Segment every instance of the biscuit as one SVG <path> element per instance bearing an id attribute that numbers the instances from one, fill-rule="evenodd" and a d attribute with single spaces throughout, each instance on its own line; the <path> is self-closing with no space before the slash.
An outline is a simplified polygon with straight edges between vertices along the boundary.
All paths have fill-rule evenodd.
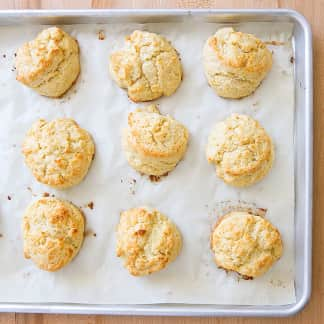
<path id="1" fill-rule="evenodd" d="M 131 35 L 126 37 L 126 43 L 124 49 L 113 53 L 110 57 L 110 62 L 109 67 L 111 75 L 119 87 L 127 89 L 129 98 L 135 102 L 140 102 L 153 100 L 163 96 L 169 96 L 174 93 L 179 86 L 182 79 L 182 68 L 179 56 L 168 40 L 162 36 L 152 33 L 136 30 Z"/>
<path id="2" fill-rule="evenodd" d="M 42 183 L 58 189 L 64 189 L 78 184 L 85 177 L 92 162 L 94 155 L 95 149 L 93 141 L 89 133 L 80 127 L 74 120 L 66 118 L 60 118 L 49 122 L 41 119 L 34 123 L 26 136 L 22 145 L 22 151 L 25 158 L 25 162 L 30 169 L 37 180 Z"/>
<path id="3" fill-rule="evenodd" d="M 235 271 L 247 279 L 257 277 L 263 274 L 281 257 L 283 248 L 280 233 L 271 223 L 262 217 L 250 214 L 246 212 L 236 212 L 234 211 L 224 216 L 217 222 L 211 235 L 211 247 L 217 266 L 226 270 Z"/>
<path id="4" fill-rule="evenodd" d="M 262 126 L 254 119 L 246 115 L 233 114 L 225 120 L 216 124 L 209 135 L 206 153 L 208 162 L 215 164 L 217 176 L 221 178 L 225 183 L 239 187 L 249 186 L 257 182 L 266 176 L 272 166 L 274 158 L 274 150 L 272 141 Z"/>
<path id="5" fill-rule="evenodd" d="M 218 31 L 206 41 L 203 51 L 203 63 L 206 76 L 209 84 L 216 92 L 219 96 L 227 98 L 241 98 L 249 95 L 254 92 L 271 68 L 272 64 L 272 55 L 264 43 L 253 35 L 236 31 L 232 28 L 223 28 Z"/>
<path id="6" fill-rule="evenodd" d="M 128 115 L 128 127 L 124 130 L 122 138 L 123 146 L 128 163 L 136 170 L 141 173 L 148 175 L 159 176 L 164 175 L 174 169 L 179 161 L 183 158 L 187 148 L 189 134 L 187 128 L 171 117 L 161 115 L 155 105 L 152 105 L 136 110 Z"/>
<path id="7" fill-rule="evenodd" d="M 25 43 L 22 47 L 17 50 L 15 63 L 17 74 L 16 79 L 22 83 L 38 92 L 40 94 L 49 97 L 60 97 L 71 87 L 76 80 L 80 72 L 79 51 L 78 42 L 61 29 L 56 27 L 52 27 L 42 31 L 35 39 L 29 42 Z"/>
<path id="8" fill-rule="evenodd" d="M 117 244 L 116 253 L 118 257 L 122 257 L 124 261 L 124 265 L 132 275 L 137 276 L 147 275 L 160 270 L 164 268 L 177 257 L 181 249 L 182 243 L 181 235 L 174 223 L 158 211 L 154 209 L 150 209 L 146 207 L 139 207 L 130 209 L 121 213 L 117 231 Z"/>
<path id="9" fill-rule="evenodd" d="M 24 214 L 22 228 L 23 233 L 24 253 L 25 258 L 30 259 L 42 270 L 51 271 L 55 271 L 60 269 L 69 263 L 77 254 L 82 244 L 84 236 L 84 218 L 82 212 L 74 205 L 66 201 L 55 198 L 49 197 L 47 198 L 42 198 L 33 203 L 29 206 Z"/>

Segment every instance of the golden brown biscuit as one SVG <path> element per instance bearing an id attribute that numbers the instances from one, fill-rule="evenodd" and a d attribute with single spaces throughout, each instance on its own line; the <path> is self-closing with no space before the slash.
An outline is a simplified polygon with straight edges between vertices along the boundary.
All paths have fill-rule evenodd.
<path id="1" fill-rule="evenodd" d="M 225 120 L 216 124 L 209 135 L 206 153 L 208 162 L 215 164 L 216 168 L 216 174 L 226 183 L 238 187 L 249 186 L 264 178 L 271 168 L 274 160 L 274 150 L 272 141 L 262 126 L 254 119 L 246 115 L 233 114 Z"/>
<path id="2" fill-rule="evenodd" d="M 175 168 L 177 164 L 183 157 L 186 151 L 189 135 L 188 130 L 180 123 L 171 117 L 161 115 L 155 105 L 150 105 L 130 113 L 128 117 L 128 127 L 124 130 L 122 140 L 125 153 L 129 164 L 136 170 L 141 173 L 149 175 L 160 176 L 169 172 Z"/>
<path id="3" fill-rule="evenodd" d="M 259 276 L 266 272 L 273 264 L 277 260 L 281 257 L 283 248 L 280 233 L 271 223 L 262 217 L 250 214 L 246 212 L 232 212 L 219 219 L 215 226 L 211 236 L 211 246 L 215 259 L 216 264 L 221 268 L 239 273 L 246 278 L 254 278 Z"/>
<path id="4" fill-rule="evenodd" d="M 182 245 L 182 241 L 180 233 L 174 223 L 158 211 L 154 209 L 150 209 L 145 207 L 130 209 L 121 213 L 120 219 L 117 231 L 117 247 L 116 252 L 118 257 L 124 258 L 124 265 L 132 275 L 137 276 L 147 275 L 160 270 L 164 268 L 178 256 Z"/>
<path id="5" fill-rule="evenodd" d="M 64 189 L 75 185 L 82 181 L 87 173 L 93 159 L 95 150 L 94 144 L 90 135 L 87 131 L 81 128 L 74 120 L 66 118 L 60 118 L 50 122 L 41 119 L 34 123 L 31 128 L 27 133 L 22 146 L 22 151 L 25 157 L 25 162 L 30 169 L 37 180 L 42 183 L 58 189 Z"/>
<path id="6" fill-rule="evenodd" d="M 84 220 L 82 212 L 74 205 L 66 201 L 55 198 L 50 197 L 46 198 L 42 198 L 31 204 L 27 209 L 24 215 L 22 228 L 23 232 L 24 248 L 24 256 L 28 259 L 30 258 L 40 269 L 48 271 L 55 271 L 60 269 L 70 262 L 77 254 L 82 244 L 84 235 Z"/>
<path id="7" fill-rule="evenodd" d="M 38 92 L 42 95 L 50 97 L 60 97 L 70 88 L 77 78 L 80 72 L 79 53 L 79 47 L 77 41 L 70 36 L 61 29 L 56 27 L 52 27 L 42 31 L 35 39 L 29 42 L 25 43 L 22 47 L 18 49 L 15 62 L 17 73 L 17 80 Z"/>
<path id="8" fill-rule="evenodd" d="M 127 89 L 129 98 L 136 102 L 140 102 L 153 100 L 163 96 L 169 96 L 174 93 L 180 84 L 182 79 L 182 69 L 180 60 L 177 53 L 168 40 L 159 35 L 152 33 L 136 30 L 130 36 L 126 37 L 126 41 L 125 48 L 112 54 L 110 58 L 110 63 L 109 67 L 112 77 L 121 88 Z"/>
<path id="9" fill-rule="evenodd" d="M 222 28 L 206 41 L 203 52 L 203 61 L 205 73 L 209 83 L 219 96 L 227 98 L 241 98 L 249 95 L 254 92 L 271 68 L 272 64 L 272 55 L 264 43 L 253 35 L 240 32 L 236 32 L 233 28 Z"/>

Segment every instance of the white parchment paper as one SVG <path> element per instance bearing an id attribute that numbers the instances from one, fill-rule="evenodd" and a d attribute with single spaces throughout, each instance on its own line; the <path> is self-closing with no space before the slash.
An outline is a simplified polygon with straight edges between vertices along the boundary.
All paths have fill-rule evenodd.
<path id="1" fill-rule="evenodd" d="M 62 99 L 51 99 L 40 96 L 16 81 L 13 66 L 14 51 L 23 43 L 35 37 L 44 26 L 0 27 L 0 252 L 1 257 L 0 276 L 0 301 L 128 304 L 177 303 L 275 305 L 295 302 L 294 275 L 294 186 L 293 141 L 294 91 L 291 37 L 293 27 L 289 24 L 248 23 L 235 25 L 238 30 L 254 33 L 263 40 L 285 42 L 282 46 L 269 46 L 273 53 L 273 67 L 268 76 L 254 94 L 241 100 L 227 100 L 219 98 L 207 84 L 203 71 L 201 59 L 203 44 L 221 25 L 201 22 L 192 24 L 178 23 L 137 25 L 133 24 L 81 25 L 62 26 L 77 39 L 81 50 L 81 74 L 75 86 Z M 108 55 L 123 45 L 124 37 L 137 28 L 160 33 L 166 36 L 180 53 L 184 71 L 184 80 L 174 95 L 156 101 L 162 113 L 168 113 L 186 125 L 190 132 L 190 145 L 184 160 L 167 177 L 154 184 L 138 174 L 129 167 L 123 154 L 120 141 L 121 130 L 126 124 L 127 114 L 138 106 L 128 100 L 126 92 L 117 87 L 108 74 Z M 284 255 L 266 275 L 252 281 L 238 280 L 237 276 L 226 273 L 215 266 L 209 247 L 209 236 L 212 225 L 216 219 L 221 202 L 230 200 L 232 204 L 239 200 L 267 209 L 266 217 L 280 229 L 284 243 Z M 50 120 L 61 116 L 72 117 L 92 134 L 96 144 L 96 156 L 88 176 L 80 185 L 65 191 L 56 191 L 36 182 L 24 163 L 21 151 L 21 143 L 27 130 L 36 119 L 41 117 Z M 205 147 L 209 131 L 214 123 L 225 118 L 232 112 L 246 113 L 259 120 L 273 138 L 276 150 L 276 159 L 270 174 L 261 182 L 249 188 L 238 189 L 225 185 L 216 177 L 214 167 L 208 164 L 205 157 Z M 86 216 L 87 235 L 80 253 L 70 265 L 55 273 L 48 273 L 37 269 L 30 260 L 24 260 L 22 250 L 21 221 L 23 212 L 31 201 L 40 197 L 45 192 L 70 200 L 83 209 Z M 179 257 L 163 271 L 142 278 L 130 276 L 115 253 L 115 230 L 121 210 L 142 205 L 152 206 L 169 216 L 178 226 L 183 236 L 183 248 Z M 104 30 L 105 40 L 98 40 L 98 30 Z M 85 206 L 93 201 L 93 210 Z"/>

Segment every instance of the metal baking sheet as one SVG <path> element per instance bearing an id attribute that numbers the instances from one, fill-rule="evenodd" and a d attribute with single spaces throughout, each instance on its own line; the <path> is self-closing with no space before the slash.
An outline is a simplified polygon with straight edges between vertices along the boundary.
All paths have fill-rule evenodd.
<path id="1" fill-rule="evenodd" d="M 293 42 L 294 46 L 295 68 L 295 217 L 296 252 L 296 276 L 295 280 L 296 292 L 296 303 L 283 306 L 203 305 L 164 304 L 154 305 L 105 305 L 44 303 L 40 304 L 32 303 L 0 303 L 0 311 L 33 312 L 105 314 L 142 315 L 232 316 L 283 316 L 291 315 L 301 310 L 309 299 L 311 287 L 311 247 L 312 161 L 312 59 L 311 32 L 308 24 L 303 17 L 294 11 L 286 10 L 148 10 L 116 10 L 36 11 L 0 11 L 0 25 L 27 24 L 52 24 L 109 23 L 117 21 L 145 23 L 152 22 L 171 22 L 186 21 L 223 23 L 252 22 L 290 22 L 294 24 Z"/>

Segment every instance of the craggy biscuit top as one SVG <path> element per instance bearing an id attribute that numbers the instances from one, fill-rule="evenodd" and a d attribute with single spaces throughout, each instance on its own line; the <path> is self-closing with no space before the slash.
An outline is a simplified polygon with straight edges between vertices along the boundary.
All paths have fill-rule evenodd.
<path id="1" fill-rule="evenodd" d="M 165 175 L 176 167 L 178 163 L 183 157 L 187 149 L 189 134 L 187 128 L 179 122 L 167 115 L 165 116 L 161 115 L 159 111 L 155 105 L 151 105 L 136 110 L 128 115 L 128 126 L 123 130 L 122 141 L 124 151 L 128 162 L 134 169 L 143 174 L 157 176 Z"/>
<path id="2" fill-rule="evenodd" d="M 22 228 L 23 232 L 24 246 L 24 254 L 26 258 L 31 258 L 36 265 L 41 269 L 48 271 L 54 271 L 58 270 L 72 260 L 79 250 L 83 240 L 84 232 L 84 219 L 80 210 L 69 202 L 55 198 L 47 197 L 49 198 L 42 198 L 31 204 L 27 209 L 24 215 Z"/>
<path id="3" fill-rule="evenodd" d="M 70 36 L 61 29 L 56 27 L 52 27 L 42 31 L 35 39 L 29 42 L 25 43 L 22 47 L 17 50 L 16 63 L 15 63 L 17 71 L 17 80 L 32 87 L 39 87 L 40 85 L 56 77 L 60 72 L 60 65 L 74 55 L 78 55 L 79 49 L 77 42 Z"/>
<path id="4" fill-rule="evenodd" d="M 272 55 L 264 43 L 253 35 L 240 32 L 236 32 L 233 28 L 223 28 L 218 31 L 206 41 L 203 51 L 203 63 L 206 76 L 210 85 L 216 92 L 221 97 L 238 99 L 252 94 L 260 84 L 271 68 L 272 64 Z"/>
<path id="5" fill-rule="evenodd" d="M 263 42 L 251 34 L 239 32 L 236 31 L 232 28 L 224 28 L 217 31 L 214 36 L 210 37 L 208 41 L 209 46 L 213 49 L 219 60 L 223 62 L 223 64 L 236 68 L 244 69 L 248 72 L 257 72 L 270 69 L 272 60 L 271 59 L 271 53 Z"/>
<path id="6" fill-rule="evenodd" d="M 61 189 L 69 187 L 80 182 L 86 174 L 93 159 L 95 147 L 90 134 L 79 126 L 74 120 L 66 118 L 60 118 L 49 122 L 41 119 L 34 123 L 29 131 L 28 131 L 22 146 L 22 151 L 25 157 L 25 161 L 38 181 L 53 187 Z"/>
<path id="7" fill-rule="evenodd" d="M 273 147 L 272 141 L 258 121 L 246 115 L 237 114 L 233 114 L 225 120 L 216 124 L 212 130 L 208 139 L 208 143 L 206 153 L 208 161 L 215 164 L 218 169 L 229 176 L 238 177 L 252 174 L 262 168 L 264 163 L 272 163 Z"/>
<path id="8" fill-rule="evenodd" d="M 152 33 L 136 30 L 130 36 L 126 37 L 126 44 L 124 49 L 113 53 L 110 58 L 110 71 L 112 76 L 119 86 L 128 90 L 128 94 L 131 99 L 136 102 L 153 100 L 164 95 L 168 96 L 175 92 L 181 82 L 182 76 L 182 69 L 180 60 L 176 51 L 169 42 L 162 36 Z"/>
<path id="9" fill-rule="evenodd" d="M 265 272 L 271 267 L 273 263 L 281 257 L 283 248 L 280 233 L 271 223 L 262 217 L 250 214 L 246 212 L 231 212 L 220 219 L 216 224 L 211 236 L 211 248 L 215 257 L 215 261 L 218 266 L 227 270 L 234 271 L 244 276 L 253 278 L 259 276 Z"/>
<path id="10" fill-rule="evenodd" d="M 156 210 L 143 207 L 128 210 L 121 213 L 120 220 L 117 231 L 117 256 L 124 258 L 124 264 L 131 274 L 137 276 L 146 275 L 160 270 L 176 258 L 181 248 L 181 236 L 175 225 L 165 216 Z"/>
<path id="11" fill-rule="evenodd" d="M 169 116 L 162 116 L 154 104 L 147 107 L 142 108 L 130 113 L 128 117 L 128 124 L 129 142 L 134 146 L 136 146 L 136 150 L 148 155 L 156 157 L 167 157 L 176 154 L 182 150 L 183 146 L 186 146 L 189 137 L 188 130 L 181 123 Z"/>

